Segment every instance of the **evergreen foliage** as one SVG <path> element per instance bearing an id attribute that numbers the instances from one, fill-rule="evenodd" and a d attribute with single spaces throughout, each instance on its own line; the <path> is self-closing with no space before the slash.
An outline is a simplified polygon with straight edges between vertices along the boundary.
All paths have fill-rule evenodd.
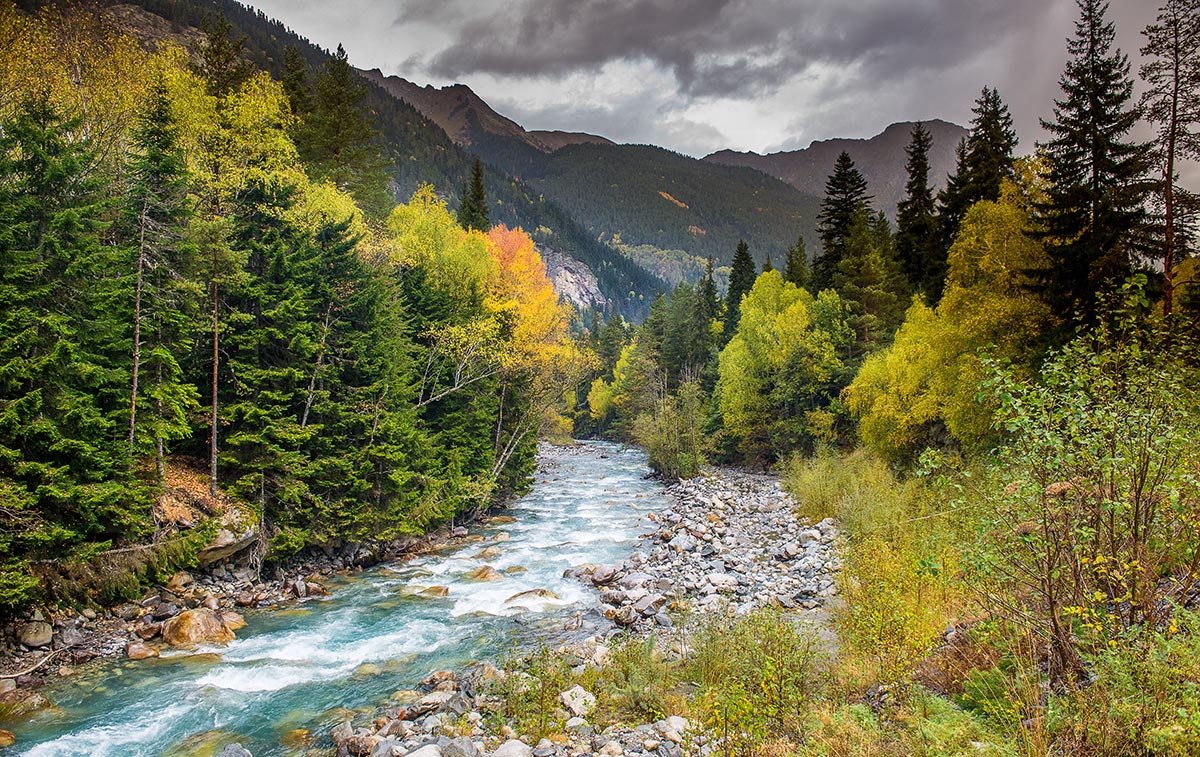
<path id="1" fill-rule="evenodd" d="M 1113 47 L 1116 27 L 1105 19 L 1108 4 L 1102 0 L 1079 0 L 1080 13 L 1074 37 L 1067 41 L 1071 57 L 1060 80 L 1064 98 L 1055 102 L 1055 120 L 1042 122 L 1052 137 L 1046 145 L 1048 185 L 1046 199 L 1038 204 L 1035 234 L 1045 242 L 1049 263 L 1039 276 L 1039 287 L 1056 314 L 1067 321 L 1077 316 L 1087 323 L 1096 317 L 1096 295 L 1116 287 L 1131 271 L 1134 261 L 1133 238 L 1145 220 L 1143 205 L 1149 154 L 1147 146 L 1127 140 L 1138 116 L 1131 99 L 1133 90 L 1128 57 Z"/>
<path id="2" fill-rule="evenodd" d="M 738 242 L 732 261 L 724 311 L 724 343 L 728 341 L 736 331 L 740 313 L 740 304 L 743 297 L 753 286 L 756 276 L 753 260 L 750 255 L 748 245 L 743 241 Z"/>
<path id="3" fill-rule="evenodd" d="M 833 286 L 835 274 L 845 254 L 847 243 L 856 212 L 867 206 L 872 197 L 867 194 L 867 182 L 855 166 L 849 154 L 843 151 L 837 158 L 833 171 L 826 183 L 826 194 L 821 204 L 821 210 L 818 216 L 822 251 L 813 264 L 813 289 L 818 291 Z"/>
<path id="4" fill-rule="evenodd" d="M 788 247 L 783 272 L 784 280 L 792 283 L 801 288 L 808 289 L 811 283 L 811 273 L 805 241 L 803 236 L 799 236 L 795 244 Z"/>
<path id="5" fill-rule="evenodd" d="M 457 216 L 459 225 L 468 230 L 488 231 L 491 227 L 490 212 L 484 184 L 484 171 L 482 161 L 477 157 L 473 163 L 470 183 L 464 182 L 460 196 Z"/>
<path id="6" fill-rule="evenodd" d="M 934 291 L 940 287 L 937 282 L 942 278 L 936 268 L 934 248 L 936 211 L 933 192 L 929 182 L 929 151 L 932 145 L 932 136 L 919 122 L 913 128 L 910 144 L 906 147 L 907 163 L 906 197 L 898 205 L 896 244 L 897 255 L 906 278 L 915 289 Z"/>

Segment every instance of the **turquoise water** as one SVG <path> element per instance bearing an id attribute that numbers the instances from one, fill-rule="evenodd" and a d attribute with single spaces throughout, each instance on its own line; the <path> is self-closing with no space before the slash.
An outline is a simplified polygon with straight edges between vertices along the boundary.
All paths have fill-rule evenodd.
<path id="1" fill-rule="evenodd" d="M 567 618 L 596 605 L 595 591 L 561 575 L 568 566 L 623 559 L 637 539 L 645 512 L 666 506 L 661 486 L 645 478 L 646 458 L 638 451 L 595 442 L 578 454 L 558 456 L 539 467 L 532 491 L 509 509 L 516 522 L 473 529 L 485 540 L 398 564 L 386 565 L 328 582 L 333 595 L 276 611 L 248 614 L 249 624 L 229 646 L 186 653 L 165 651 L 159 660 L 102 662 L 44 690 L 56 708 L 27 722 L 3 724 L 17 735 L 17 744 L 4 753 L 35 757 L 173 755 L 206 741 L 237 740 L 259 757 L 303 754 L 303 750 L 283 743 L 294 729 L 312 729 L 319 745 L 327 745 L 328 728 L 345 717 L 345 709 L 371 709 L 397 690 L 410 689 L 429 672 L 476 659 L 495 659 L 520 644 L 562 628 Z M 503 581 L 468 581 L 465 573 L 486 564 L 505 574 Z M 560 597 L 507 600 L 517 593 L 545 588 Z M 449 589 L 445 598 L 413 597 L 412 593 L 433 585 Z M 478 554 L 493 545 L 500 554 L 485 558 Z"/>

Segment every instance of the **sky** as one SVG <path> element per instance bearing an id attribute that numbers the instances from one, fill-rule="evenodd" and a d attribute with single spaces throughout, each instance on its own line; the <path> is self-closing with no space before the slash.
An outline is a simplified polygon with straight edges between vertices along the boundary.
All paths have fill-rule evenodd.
<path id="1" fill-rule="evenodd" d="M 398 75 L 422 85 L 467 84 L 496 110 L 530 129 L 586 130 L 620 142 L 655 144 L 698 157 L 723 148 L 768 152 L 806 147 L 815 140 L 837 137 L 871 137 L 896 121 L 943 119 L 967 125 L 974 101 L 984 86 L 995 86 L 1013 114 L 1023 153 L 1044 137 L 1038 119 L 1050 118 L 1077 13 L 1075 0 L 252 0 L 252 4 L 326 49 L 343 43 L 354 66 Z M 1143 28 L 1155 18 L 1156 0 L 1112 0 L 1108 17 L 1117 23 L 1118 44 L 1138 66 Z"/>

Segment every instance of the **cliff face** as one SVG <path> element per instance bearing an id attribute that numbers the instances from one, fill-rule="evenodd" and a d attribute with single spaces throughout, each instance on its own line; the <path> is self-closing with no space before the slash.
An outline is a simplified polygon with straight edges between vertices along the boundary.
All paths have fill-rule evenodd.
<path id="1" fill-rule="evenodd" d="M 547 267 L 547 273 L 553 284 L 555 290 L 561 298 L 580 309 L 587 308 L 604 309 L 609 304 L 601 291 L 595 275 L 587 265 L 550 248 L 539 246 L 538 251 Z"/>

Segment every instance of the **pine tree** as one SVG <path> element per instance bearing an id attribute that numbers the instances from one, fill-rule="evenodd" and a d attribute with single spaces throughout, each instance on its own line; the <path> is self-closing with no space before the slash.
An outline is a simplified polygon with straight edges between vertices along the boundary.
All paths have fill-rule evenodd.
<path id="1" fill-rule="evenodd" d="M 736 331 L 740 315 L 740 304 L 742 299 L 753 287 L 756 276 L 755 266 L 746 243 L 742 239 L 736 247 L 732 262 L 726 297 L 723 341 L 727 344 Z"/>
<path id="2" fill-rule="evenodd" d="M 768 252 L 761 269 L 762 273 L 773 271 L 774 269 L 769 252 Z"/>
<path id="3" fill-rule="evenodd" d="M 902 271 L 896 258 L 886 215 L 870 213 L 861 206 L 852 219 L 844 255 L 834 276 L 834 287 L 848 306 L 855 338 L 849 349 L 848 361 L 860 358 L 879 348 L 889 339 L 903 317 L 905 306 Z"/>
<path id="4" fill-rule="evenodd" d="M 132 299 L 132 356 L 128 429 L 128 447 L 130 456 L 144 451 L 145 442 L 152 442 L 158 471 L 162 475 L 166 441 L 190 434 L 188 415 L 198 402 L 195 387 L 183 380 L 179 359 L 189 350 L 188 329 L 200 293 L 190 284 L 197 264 L 195 247 L 187 237 L 187 225 L 191 215 L 187 172 L 169 94 L 162 78 L 153 83 L 145 111 L 140 115 L 132 131 L 128 173 L 132 181 L 124 214 L 132 241 L 133 294 Z M 143 365 L 149 377 L 148 387 L 141 384 Z"/>
<path id="5" fill-rule="evenodd" d="M 937 270 L 930 248 L 935 244 L 936 210 L 933 191 L 929 183 L 929 151 L 932 145 L 932 135 L 919 123 L 913 127 L 910 144 L 906 148 L 907 160 L 906 164 L 907 178 L 905 198 L 899 202 L 897 220 L 898 229 L 895 241 L 898 258 L 905 276 L 913 287 L 932 292 L 938 290 L 945 271 Z"/>
<path id="6" fill-rule="evenodd" d="M 1115 286 L 1129 274 L 1132 258 L 1129 240 L 1143 222 L 1144 177 L 1148 169 L 1148 147 L 1125 140 L 1138 118 L 1137 110 L 1130 104 L 1133 86 L 1128 59 L 1119 49 L 1114 49 L 1115 27 L 1105 19 L 1108 4 L 1099 0 L 1078 0 L 1080 11 L 1075 37 L 1068 41 L 1069 60 L 1060 82 L 1065 97 L 1055 103 L 1055 121 L 1042 121 L 1052 138 L 1044 147 L 1047 158 L 1049 184 L 1045 201 L 1037 204 L 1038 226 L 1034 234 L 1045 242 L 1050 266 L 1039 274 L 1041 292 L 1056 313 L 1068 322 L 1077 314 L 1087 323 L 1096 315 L 1096 294 Z"/>
<path id="7" fill-rule="evenodd" d="M 470 183 L 464 182 L 460 198 L 458 214 L 458 222 L 464 229 L 473 230 L 487 231 L 491 229 L 490 211 L 484 185 L 484 172 L 482 162 L 478 157 L 474 161 Z"/>
<path id="8" fill-rule="evenodd" d="M 788 247 L 785 265 L 783 273 L 784 279 L 801 288 L 809 288 L 811 278 L 805 241 L 803 236 L 799 236 L 795 244 Z"/>
<path id="9" fill-rule="evenodd" d="M 350 65 L 346 51 L 341 45 L 317 73 L 311 98 L 311 105 L 296 140 L 307 166 L 315 179 L 330 181 L 351 193 L 362 208 L 371 215 L 380 216 L 390 210 L 391 201 L 387 191 L 387 166 L 377 147 L 377 134 L 371 123 L 369 114 L 363 103 L 367 93 L 366 85 Z M 292 73 L 293 86 L 299 87 L 298 74 Z"/>
<path id="10" fill-rule="evenodd" d="M 977 202 L 998 199 L 1003 180 L 1012 177 L 1015 162 L 1014 151 L 1018 142 L 1011 115 L 995 89 L 985 87 L 976 101 L 973 111 L 972 127 L 968 136 L 957 148 L 955 173 L 948 178 L 946 185 L 938 195 L 937 238 L 931 245 L 926 263 L 927 277 L 927 293 L 933 302 L 939 299 L 946 268 L 947 255 L 967 211 Z"/>
<path id="11" fill-rule="evenodd" d="M 312 95 L 308 81 L 309 71 L 309 66 L 294 45 L 289 45 L 285 52 L 284 63 L 284 74 L 281 81 L 290 103 L 293 115 L 302 118 L 307 118 L 312 109 Z"/>
<path id="12" fill-rule="evenodd" d="M 822 253 L 813 264 L 813 288 L 818 291 L 830 287 L 841 260 L 845 253 L 846 245 L 854 217 L 860 208 L 866 207 L 872 197 L 866 194 L 867 182 L 855 166 L 849 154 L 843 151 L 836 160 L 833 172 L 826 181 L 826 192 L 818 215 L 819 231 L 822 243 Z"/>
<path id="13" fill-rule="evenodd" d="M 96 158 L 88 143 L 68 135 L 79 133 L 80 120 L 66 116 L 45 96 L 23 103 L 12 120 L 0 126 L 0 261 L 0 491 L 6 498 L 0 513 L 0 542 L 7 545 L 5 560 L 35 551 L 62 550 L 83 538 L 135 534 L 146 527 L 147 497 L 129 474 L 121 415 L 127 407 L 127 344 L 115 305 L 120 302 L 117 252 L 101 240 L 109 214 L 94 173 Z M 28 585 L 10 582 L 6 565 L 0 564 L 0 596 Z"/>
<path id="14" fill-rule="evenodd" d="M 209 93 L 217 97 L 225 97 L 239 89 L 255 72 L 254 66 L 243 57 L 245 37 L 231 38 L 232 25 L 224 16 L 214 15 L 207 18 L 203 25 L 205 36 L 199 47 L 200 59 L 197 71 L 204 79 Z"/>
<path id="15" fill-rule="evenodd" d="M 1179 260 L 1183 240 L 1194 232 L 1192 220 L 1180 211 L 1179 197 L 1187 195 L 1177 184 L 1177 166 L 1180 158 L 1200 159 L 1200 0 L 1166 0 L 1154 24 L 1148 25 L 1144 31 L 1147 41 L 1141 52 L 1148 59 L 1139 72 L 1148 89 L 1142 95 L 1141 106 L 1147 120 L 1159 127 L 1154 149 L 1155 160 L 1162 175 L 1155 190 L 1161 199 L 1161 256 L 1163 271 L 1163 313 L 1169 317 L 1173 309 L 1174 291 L 1174 265 Z"/>

